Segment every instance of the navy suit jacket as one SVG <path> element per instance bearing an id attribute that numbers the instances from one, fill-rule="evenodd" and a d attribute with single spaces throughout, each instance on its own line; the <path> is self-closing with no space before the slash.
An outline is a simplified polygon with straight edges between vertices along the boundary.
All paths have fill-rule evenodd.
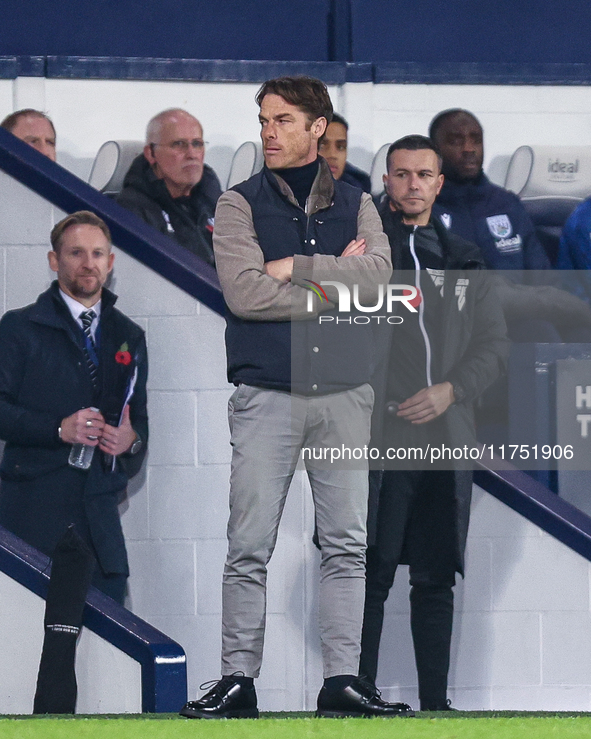
<path id="1" fill-rule="evenodd" d="M 105 573 L 128 573 L 127 559 L 118 511 L 118 503 L 130 477 L 138 471 L 146 451 L 148 424 L 146 404 L 147 357 L 144 331 L 114 307 L 116 296 L 103 288 L 99 329 L 99 358 L 98 391 L 94 391 L 84 353 L 84 335 L 60 295 L 58 285 L 56 281 L 32 305 L 6 313 L 0 322 L 0 438 L 6 441 L 0 472 L 0 523 L 49 555 L 69 524 L 74 523 L 82 536 L 89 540 Z M 80 471 L 68 466 L 71 446 L 59 440 L 58 429 L 62 420 L 80 409 L 96 405 L 112 425 L 120 411 L 131 370 L 136 364 L 138 368 L 138 378 L 130 405 L 130 421 L 144 443 L 138 455 L 121 454 L 114 472 L 104 462 L 102 453 L 96 451 L 89 471 Z M 116 361 L 115 356 L 122 349 L 128 349 L 133 363 L 126 365 Z"/>

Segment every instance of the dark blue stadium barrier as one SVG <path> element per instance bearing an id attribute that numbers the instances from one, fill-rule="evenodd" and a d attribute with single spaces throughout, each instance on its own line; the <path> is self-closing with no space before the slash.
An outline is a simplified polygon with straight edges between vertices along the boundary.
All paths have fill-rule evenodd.
<path id="1" fill-rule="evenodd" d="M 277 76 L 302 74 L 318 77 L 330 85 L 348 82 L 366 82 L 404 84 L 453 84 L 565 86 L 588 86 L 591 82 L 591 63 L 459 62 L 415 62 L 411 61 L 387 62 L 308 61 L 217 60 L 182 58 L 71 56 L 0 56 L 0 79 L 14 79 L 19 76 L 44 76 L 48 78 L 141 80 L 168 81 L 234 82 L 259 83 Z"/>
<path id="2" fill-rule="evenodd" d="M 18 63 L 16 57 L 10 57 L 2 56 L 0 59 L 0 79 L 15 79 L 19 74 L 19 68 Z M 6 111 L 7 114 L 10 111 Z"/>
<path id="3" fill-rule="evenodd" d="M 159 80 L 164 81 L 176 80 L 218 82 L 261 82 L 271 78 L 289 75 L 308 75 L 320 78 L 330 85 L 342 84 L 347 81 L 347 64 L 338 62 L 259 61 L 131 58 L 115 57 L 73 57 L 47 56 L 46 77 L 51 78 Z M 369 67 L 369 76 L 367 81 L 371 81 L 371 65 L 362 65 L 367 72 Z"/>
<path id="4" fill-rule="evenodd" d="M 186 656 L 181 646 L 92 586 L 88 595 L 83 617 L 83 625 L 140 663 L 142 687 L 142 711 L 149 713 L 177 712 L 187 699 Z M 46 598 L 49 581 L 51 560 L 10 532 L 0 526 L 0 570 L 11 578 L 42 598 Z"/>
<path id="5" fill-rule="evenodd" d="M 580 29 L 588 28 L 591 22 L 591 4 L 577 0 L 535 0 L 480 0 L 474 3 L 463 0 L 416 0 L 412 3 L 387 0 L 350 0 L 352 21 L 353 54 L 350 61 L 395 62 L 418 62 L 428 64 L 434 70 L 438 65 L 459 62 L 493 63 L 504 62 L 526 66 L 550 63 L 591 63 L 591 49 L 586 36 Z"/>
<path id="6" fill-rule="evenodd" d="M 411 4 L 389 0 L 299 0 L 293 3 L 268 0 L 246 3 L 239 0 L 177 0 L 173 3 L 156 0 L 129 0 L 117 3 L 112 0 L 51 0 L 3 0 L 0 46 L 4 54 L 84 56 L 233 59 L 396 62 L 423 61 L 435 68 L 442 63 L 459 62 L 576 63 L 591 62 L 591 50 L 585 30 L 591 23 L 591 4 L 582 0 L 485 0 L 469 3 L 464 0 L 417 0 Z"/>
<path id="7" fill-rule="evenodd" d="M 437 64 L 430 62 L 407 62 L 383 62 L 374 64 L 374 83 L 480 85 L 585 86 L 591 85 L 591 63 L 534 63 L 516 62 L 512 63 L 498 62 L 441 62 Z"/>
<path id="8" fill-rule="evenodd" d="M 351 61 L 353 57 L 352 23 L 351 10 L 351 4 L 350 0 L 329 0 L 328 28 L 328 58 L 337 61 Z"/>
<path id="9" fill-rule="evenodd" d="M 238 0 L 176 0 L 170 3 L 159 0 L 127 0 L 120 2 L 97 0 L 86 2 L 78 0 L 2 0 L 2 22 L 0 26 L 0 47 L 5 54 L 151 57 L 245 59 L 328 60 L 327 29 L 329 0 L 299 0 L 293 3 L 264 0 L 245 2 Z"/>

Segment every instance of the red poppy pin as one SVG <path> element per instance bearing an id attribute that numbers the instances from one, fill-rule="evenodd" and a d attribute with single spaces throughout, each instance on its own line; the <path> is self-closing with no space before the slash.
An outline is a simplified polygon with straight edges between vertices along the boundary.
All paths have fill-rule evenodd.
<path id="1" fill-rule="evenodd" d="M 120 364 L 127 365 L 131 363 L 132 359 L 127 342 L 124 342 L 116 353 L 115 356 L 115 361 Z"/>

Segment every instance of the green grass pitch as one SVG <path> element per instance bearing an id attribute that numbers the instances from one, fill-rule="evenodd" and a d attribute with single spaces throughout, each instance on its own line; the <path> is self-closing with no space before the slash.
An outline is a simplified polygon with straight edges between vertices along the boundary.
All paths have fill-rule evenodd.
<path id="1" fill-rule="evenodd" d="M 173 714 L 121 716 L 29 717 L 0 717 L 0 739 L 101 739 L 106 736 L 121 739 L 462 739 L 570 739 L 591 737 L 591 714 L 536 714 L 501 712 L 495 713 L 471 713 L 459 712 L 449 715 L 419 713 L 415 719 L 316 719 L 307 714 L 265 714 L 258 720 L 199 721 L 182 719 Z"/>

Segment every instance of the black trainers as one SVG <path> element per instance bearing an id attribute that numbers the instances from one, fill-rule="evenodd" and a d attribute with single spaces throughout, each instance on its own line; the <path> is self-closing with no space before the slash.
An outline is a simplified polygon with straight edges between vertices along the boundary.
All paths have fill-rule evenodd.
<path id="1" fill-rule="evenodd" d="M 356 678 L 347 686 L 339 690 L 328 690 L 323 686 L 318 696 L 316 716 L 337 718 L 352 717 L 371 717 L 375 716 L 390 717 L 411 717 L 416 714 L 407 703 L 389 703 L 381 699 L 379 691 L 370 682 L 360 678 Z"/>
<path id="2" fill-rule="evenodd" d="M 188 718 L 203 719 L 252 718 L 259 718 L 255 688 L 251 685 L 246 687 L 239 681 L 239 675 L 222 676 L 221 680 L 202 684 L 199 689 L 205 689 L 212 686 L 210 690 L 198 700 L 188 702 L 180 711 L 180 715 Z"/>

